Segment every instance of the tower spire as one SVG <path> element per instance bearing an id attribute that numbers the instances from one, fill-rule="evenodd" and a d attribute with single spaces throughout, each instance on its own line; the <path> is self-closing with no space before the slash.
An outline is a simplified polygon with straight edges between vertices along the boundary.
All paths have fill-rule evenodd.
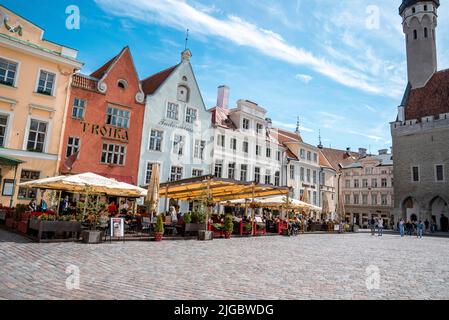
<path id="1" fill-rule="evenodd" d="M 300 118 L 298 115 L 297 120 L 297 124 L 295 133 L 299 135 L 300 135 Z"/>
<path id="2" fill-rule="evenodd" d="M 189 29 L 187 29 L 186 32 L 185 46 L 185 50 L 187 50 L 188 46 L 189 34 Z"/>
<path id="3" fill-rule="evenodd" d="M 318 147 L 319 149 L 323 149 L 322 140 L 321 134 L 321 130 L 319 130 L 319 143 Z"/>

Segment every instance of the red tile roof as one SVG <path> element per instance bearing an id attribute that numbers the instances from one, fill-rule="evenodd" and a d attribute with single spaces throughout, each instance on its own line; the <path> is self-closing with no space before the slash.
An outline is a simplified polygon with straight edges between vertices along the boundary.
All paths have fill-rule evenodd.
<path id="1" fill-rule="evenodd" d="M 443 113 L 449 113 L 449 69 L 437 72 L 436 72 L 423 88 L 412 89 L 410 92 L 405 110 L 405 114 L 406 120 L 417 119 L 419 122 L 423 117 L 430 116 L 437 116 Z"/>
<path id="2" fill-rule="evenodd" d="M 278 131 L 278 139 L 280 144 L 283 144 L 287 142 L 303 142 L 301 136 L 296 133 L 288 131 L 281 129 L 274 129 Z"/>
<path id="3" fill-rule="evenodd" d="M 334 169 L 333 167 L 324 155 L 322 151 L 323 150 L 319 150 L 319 163 L 321 167 L 324 167 Z"/>
<path id="4" fill-rule="evenodd" d="M 348 165 L 358 160 L 359 158 L 359 154 L 355 152 L 348 151 L 328 148 L 327 148 L 320 149 L 321 152 L 324 156 L 333 169 L 334 169 L 338 171 L 340 169 L 340 165 Z"/>
<path id="5" fill-rule="evenodd" d="M 238 128 L 235 124 L 229 117 L 230 110 L 226 108 L 220 107 L 215 107 L 209 110 L 210 113 L 211 111 L 212 117 L 212 122 L 213 124 L 227 129 L 231 129 L 235 130 Z"/>
<path id="6" fill-rule="evenodd" d="M 115 56 L 110 60 L 98 69 L 91 74 L 91 78 L 92 77 L 99 79 L 103 78 L 104 75 L 108 72 L 110 68 L 115 62 L 122 54 L 125 50 L 129 50 L 129 47 L 124 47 L 119 54 Z"/>
<path id="7" fill-rule="evenodd" d="M 154 93 L 165 81 L 172 73 L 178 66 L 178 65 L 173 66 L 167 69 L 157 73 L 143 80 L 142 81 L 142 88 L 145 95 L 150 95 Z"/>

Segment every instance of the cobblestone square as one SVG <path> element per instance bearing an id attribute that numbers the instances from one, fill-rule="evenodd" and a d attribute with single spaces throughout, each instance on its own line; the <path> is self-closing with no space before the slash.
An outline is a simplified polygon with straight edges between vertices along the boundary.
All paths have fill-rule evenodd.
<path id="1" fill-rule="evenodd" d="M 403 238 L 393 235 L 374 237 L 368 234 L 310 234 L 297 237 L 275 237 L 243 238 L 208 242 L 190 241 L 134 242 L 93 245 L 73 243 L 43 244 L 31 243 L 16 235 L 0 229 L 0 299 L 213 299 L 377 299 L 449 299 L 449 238 Z M 67 266 L 76 265 L 80 271 L 80 290 L 70 290 L 66 289 Z M 380 273 L 379 289 L 368 290 L 366 283 L 368 276 L 366 269 L 370 266 L 378 266 Z"/>

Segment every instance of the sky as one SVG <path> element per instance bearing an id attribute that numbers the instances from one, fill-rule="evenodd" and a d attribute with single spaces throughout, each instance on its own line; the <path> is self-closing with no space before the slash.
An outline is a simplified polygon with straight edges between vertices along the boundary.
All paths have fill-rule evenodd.
<path id="1" fill-rule="evenodd" d="M 240 99 L 252 100 L 269 111 L 267 116 L 272 119 L 275 126 L 294 131 L 299 116 L 303 140 L 317 146 L 321 132 L 323 146 L 344 149 L 350 147 L 353 151 L 363 146 L 373 153 L 392 146 L 389 123 L 394 120 L 407 82 L 405 44 L 398 8 L 402 1 L 396 0 L 215 0 L 40 0 L 38 7 L 28 0 L 0 0 L 3 5 L 45 29 L 44 38 L 79 50 L 78 58 L 85 63 L 83 73 L 90 73 L 114 56 L 126 45 L 130 46 L 139 75 L 142 79 L 180 62 L 180 54 L 185 46 L 186 30 L 189 29 L 188 48 L 194 53 L 191 61 L 207 108 L 216 106 L 217 86 L 228 85 L 231 90 L 231 108 Z M 444 2 L 439 9 L 439 23 L 437 31 L 438 69 L 449 69 L 449 4 Z M 78 6 L 81 18 L 79 29 L 66 28 L 67 7 L 71 5 Z"/>

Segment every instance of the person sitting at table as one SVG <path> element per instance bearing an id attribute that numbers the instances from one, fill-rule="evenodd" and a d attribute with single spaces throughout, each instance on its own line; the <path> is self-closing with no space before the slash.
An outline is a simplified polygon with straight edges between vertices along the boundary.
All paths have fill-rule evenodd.
<path id="1" fill-rule="evenodd" d="M 29 211 L 36 212 L 37 208 L 36 204 L 36 200 L 34 199 L 33 199 L 29 202 L 28 209 Z"/>
<path id="2" fill-rule="evenodd" d="M 178 218 L 176 210 L 174 206 L 173 206 L 169 208 L 171 209 L 170 210 L 169 213 L 171 218 L 172 224 L 175 224 L 175 226 L 178 222 Z"/>
<path id="3" fill-rule="evenodd" d="M 115 201 L 113 201 L 109 204 L 108 208 L 108 212 L 111 216 L 115 216 L 118 212 L 117 207 L 115 203 Z"/>
<path id="4" fill-rule="evenodd" d="M 127 201 L 121 201 L 121 203 L 119 207 L 119 212 L 122 213 L 126 214 L 127 213 L 129 209 L 129 205 L 128 205 Z"/>

